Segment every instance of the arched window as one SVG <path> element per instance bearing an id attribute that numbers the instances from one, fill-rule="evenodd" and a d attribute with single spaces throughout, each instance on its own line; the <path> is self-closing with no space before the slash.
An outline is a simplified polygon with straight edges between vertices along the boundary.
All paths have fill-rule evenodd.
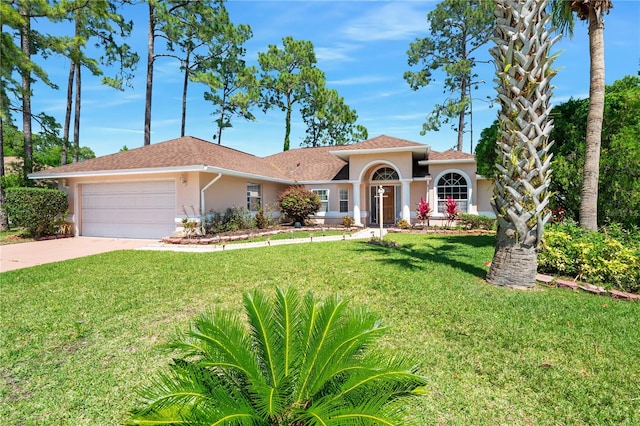
<path id="1" fill-rule="evenodd" d="M 468 197 L 469 191 L 468 184 L 464 176 L 455 172 L 447 172 L 437 181 L 437 213 L 445 213 L 444 203 L 448 197 L 454 199 L 458 205 L 458 212 L 467 213 Z"/>
<path id="2" fill-rule="evenodd" d="M 399 180 L 398 174 L 393 168 L 387 167 L 382 167 L 374 172 L 372 179 L 374 181 L 388 181 Z"/>

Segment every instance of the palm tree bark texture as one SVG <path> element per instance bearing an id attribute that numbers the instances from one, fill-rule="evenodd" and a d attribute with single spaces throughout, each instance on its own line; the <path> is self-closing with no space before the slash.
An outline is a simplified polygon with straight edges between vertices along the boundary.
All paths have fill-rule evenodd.
<path id="1" fill-rule="evenodd" d="M 492 206 L 497 217 L 498 225 L 496 248 L 487 279 L 492 284 L 514 288 L 528 288 L 534 286 L 537 269 L 537 248 L 541 240 L 545 224 L 551 216 L 548 206 L 550 196 L 549 187 L 551 180 L 551 158 L 549 137 L 553 124 L 548 118 L 551 110 L 550 99 L 552 92 L 551 79 L 555 73 L 551 66 L 554 58 L 549 55 L 550 49 L 560 36 L 551 39 L 550 16 L 544 11 L 549 0 L 496 0 L 496 46 L 490 49 L 496 66 L 496 78 L 498 97 L 501 107 L 499 114 L 500 129 L 498 143 L 497 176 L 494 187 Z"/>
<path id="2" fill-rule="evenodd" d="M 604 34 L 604 22 L 603 15 L 613 7 L 610 0 L 598 0 L 592 1 L 580 0 L 571 2 L 571 7 L 581 20 L 589 20 L 590 77 L 589 111 L 587 119 L 587 127 L 585 161 L 583 172 L 583 184 L 581 192 L 580 217 L 580 225 L 587 229 L 596 230 L 598 215 L 597 209 L 602 127 L 604 115 L 605 87 Z"/>

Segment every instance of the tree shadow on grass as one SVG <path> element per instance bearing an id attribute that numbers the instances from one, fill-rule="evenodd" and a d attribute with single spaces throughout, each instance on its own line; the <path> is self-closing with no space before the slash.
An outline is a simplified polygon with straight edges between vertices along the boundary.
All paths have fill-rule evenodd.
<path id="1" fill-rule="evenodd" d="M 428 269 L 428 263 L 432 264 L 445 265 L 460 270 L 485 280 L 487 270 L 483 263 L 490 260 L 492 253 L 486 255 L 478 254 L 479 250 L 495 247 L 495 235 L 439 235 L 437 236 L 425 236 L 425 243 L 401 244 L 396 247 L 388 247 L 363 241 L 358 247 L 359 251 L 380 254 L 376 261 L 404 268 L 413 269 Z M 393 240 L 391 235 L 388 240 Z"/>

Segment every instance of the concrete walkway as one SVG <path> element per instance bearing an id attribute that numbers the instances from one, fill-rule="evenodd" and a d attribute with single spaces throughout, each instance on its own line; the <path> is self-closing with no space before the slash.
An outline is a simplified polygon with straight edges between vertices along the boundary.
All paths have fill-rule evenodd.
<path id="1" fill-rule="evenodd" d="M 289 238 L 270 241 L 238 243 L 201 245 L 195 244 L 169 244 L 160 242 L 156 240 L 113 238 L 83 237 L 66 238 L 33 242 L 19 243 L 0 246 L 0 272 L 4 272 L 39 265 L 72 259 L 111 251 L 136 249 L 141 250 L 187 252 L 216 252 L 220 251 L 263 247 L 290 244 L 312 243 L 328 241 L 368 239 L 379 234 L 379 229 L 365 228 L 350 235 L 318 236 L 312 238 Z M 387 233 L 384 229 L 383 235 Z"/>

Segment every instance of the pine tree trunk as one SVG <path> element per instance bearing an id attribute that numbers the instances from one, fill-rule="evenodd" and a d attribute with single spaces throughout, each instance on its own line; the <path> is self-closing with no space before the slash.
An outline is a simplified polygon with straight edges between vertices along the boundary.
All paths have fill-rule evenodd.
<path id="1" fill-rule="evenodd" d="M 67 101 L 66 108 L 64 125 L 63 130 L 63 143 L 61 157 L 61 165 L 67 164 L 68 160 L 69 139 L 69 135 L 71 118 L 71 114 L 73 99 L 73 87 L 75 71 L 75 62 L 71 61 L 69 72 L 67 91 Z"/>
<path id="2" fill-rule="evenodd" d="M 150 145 L 151 119 L 152 95 L 153 76 L 154 54 L 154 44 L 155 22 L 154 11 L 155 7 L 149 2 L 148 31 L 148 40 L 147 63 L 146 88 L 145 103 L 144 130 L 144 146 Z"/>
<path id="3" fill-rule="evenodd" d="M 287 103 L 286 117 L 285 130 L 285 134 L 283 151 L 288 151 L 290 148 L 290 143 L 291 121 L 292 107 L 292 103 L 288 98 Z"/>
<path id="4" fill-rule="evenodd" d="M 580 225 L 584 228 L 597 231 L 597 216 L 599 169 L 602 126 L 604 111 L 605 79 L 604 44 L 604 21 L 596 16 L 596 11 L 590 6 L 589 17 L 590 67 L 590 84 L 589 109 L 587 123 L 585 162 L 583 172 L 583 184 L 581 192 L 580 214 Z"/>
<path id="5" fill-rule="evenodd" d="M 187 100 L 187 96 L 189 77 L 190 55 L 192 51 L 188 50 L 185 56 L 185 69 L 183 85 L 182 100 L 181 128 L 181 137 L 185 137 L 186 118 Z"/>
<path id="6" fill-rule="evenodd" d="M 27 180 L 27 175 L 33 171 L 32 127 L 31 118 L 31 74 L 28 66 L 22 69 L 22 105 L 23 127 L 24 153 L 24 165 L 23 172 L 25 180 Z M 31 60 L 31 29 L 29 12 L 24 2 L 20 2 L 19 13 L 24 19 L 24 25 L 21 26 L 20 31 L 21 49 L 26 59 Z"/>
<path id="7" fill-rule="evenodd" d="M 9 230 L 9 226 L 8 217 L 4 213 L 5 195 L 4 188 L 2 184 L 2 179 L 0 179 L 0 231 L 5 231 Z M 3 125 L 2 115 L 0 115 L 0 177 L 4 177 L 5 173 L 4 162 L 4 152 Z"/>
<path id="8" fill-rule="evenodd" d="M 75 100 L 74 123 L 74 135 L 73 162 L 79 162 L 80 141 L 79 143 L 80 122 L 81 100 L 81 67 L 80 63 L 76 63 L 76 89 Z"/>

